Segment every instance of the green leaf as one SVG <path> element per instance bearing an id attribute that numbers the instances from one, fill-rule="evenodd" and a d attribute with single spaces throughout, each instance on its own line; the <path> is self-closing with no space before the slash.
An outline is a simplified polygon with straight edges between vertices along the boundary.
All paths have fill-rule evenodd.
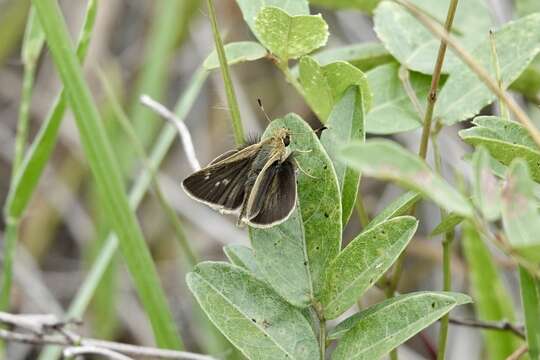
<path id="1" fill-rule="evenodd" d="M 11 217 L 17 218 L 21 217 L 26 209 L 46 165 L 55 146 L 60 125 L 62 121 L 66 106 L 66 97 L 62 89 L 34 140 L 25 155 L 22 163 L 10 187 L 7 199 L 5 205 L 5 211 Z M 79 61 L 83 62 L 87 52 L 96 17 L 97 8 L 97 4 L 94 0 L 88 2 L 83 23 L 77 44 L 76 53 Z M 29 53 L 25 56 L 34 56 Z M 37 27 L 33 30 L 37 31 Z"/>
<path id="2" fill-rule="evenodd" d="M 309 265 L 309 259 L 307 253 L 307 246 L 301 217 L 296 209 L 287 221 L 279 225 L 266 229 L 261 229 L 250 227 L 249 233 L 254 250 L 257 265 L 265 280 L 286 300 L 293 305 L 302 308 L 308 306 L 314 297 L 313 286 Z"/>
<path id="3" fill-rule="evenodd" d="M 430 236 L 435 236 L 446 233 L 454 229 L 454 228 L 465 220 L 463 216 L 460 215 L 453 212 L 448 213 L 436 227 L 431 232 Z"/>
<path id="4" fill-rule="evenodd" d="M 310 3 L 314 5 L 326 7 L 332 9 L 354 9 L 367 12 L 372 12 L 376 7 L 381 0 L 310 0 Z"/>
<path id="5" fill-rule="evenodd" d="M 527 272 L 527 270 L 520 266 L 520 283 L 522 302 L 523 306 L 527 341 L 529 354 L 532 359 L 536 360 L 540 359 L 540 324 L 537 319 L 540 319 L 540 281 Z"/>
<path id="6" fill-rule="evenodd" d="M 432 74 L 441 41 L 428 30 L 412 15 L 403 7 L 391 1 L 382 1 L 374 13 L 375 31 L 388 50 L 398 61 L 409 69 L 427 74 Z M 454 20 L 452 31 L 457 40 L 468 50 L 473 49 L 478 42 L 487 38 L 490 27 L 492 23 L 490 13 L 483 0 L 468 0 L 459 3 Z M 444 24 L 450 0 L 415 0 L 411 1 L 439 23 Z M 455 65 L 461 62 L 451 51 L 447 51 L 443 66 L 443 72 L 447 72 Z M 490 56 L 489 50 L 485 55 Z"/>
<path id="7" fill-rule="evenodd" d="M 509 294 L 504 287 L 496 266 L 488 249 L 473 226 L 467 222 L 463 225 L 463 249 L 468 266 L 470 277 L 470 284 L 478 319 L 484 321 L 512 321 L 514 316 L 511 298 Z M 516 337 L 509 332 L 491 331 L 484 332 L 488 353 L 490 359 L 504 359 L 514 351 L 516 347 Z"/>
<path id="8" fill-rule="evenodd" d="M 365 42 L 334 48 L 324 49 L 311 56 L 323 66 L 338 61 L 344 61 L 348 62 L 362 71 L 367 71 L 383 64 L 393 61 L 394 58 L 392 56 L 381 43 L 375 42 Z"/>
<path id="9" fill-rule="evenodd" d="M 263 8 L 257 16 L 255 20 L 255 26 L 257 30 L 260 41 L 269 51 L 285 63 L 290 59 L 295 59 L 308 54 L 326 44 L 328 37 L 328 26 L 320 14 L 316 15 L 300 15 L 292 16 L 279 8 L 272 6 L 268 6 Z"/>
<path id="10" fill-rule="evenodd" d="M 100 116 L 82 72 L 81 67 L 73 51 L 68 31 L 57 2 L 53 0 L 33 0 L 33 4 L 42 25 L 53 60 L 65 88 L 68 102 L 74 114 L 84 151 L 95 179 L 102 203 L 113 228 L 118 236 L 122 252 L 134 281 L 135 286 L 152 325 L 158 345 L 169 348 L 181 348 L 182 344 L 174 322 L 149 251 L 134 213 L 130 208 L 115 157 L 108 139 Z"/>
<path id="11" fill-rule="evenodd" d="M 540 93 L 540 56 L 537 55 L 536 57 L 529 65 L 521 74 L 511 85 L 510 90 L 521 92 L 523 94 L 528 98 L 534 102 L 534 101 Z"/>
<path id="12" fill-rule="evenodd" d="M 249 271 L 253 275 L 258 278 L 264 279 L 264 275 L 258 267 L 255 257 L 253 249 L 243 245 L 235 244 L 223 246 L 223 251 L 229 260 L 232 264 L 245 269 Z"/>
<path id="13" fill-rule="evenodd" d="M 540 181 L 540 150 L 523 126 L 515 122 L 491 116 L 476 117 L 473 123 L 478 126 L 469 129 L 460 131 L 459 134 L 464 141 L 472 145 L 477 146 L 482 145 L 490 152 L 491 156 L 505 165 L 509 165 L 515 158 L 523 158 L 529 165 L 533 177 L 536 181 Z"/>
<path id="14" fill-rule="evenodd" d="M 419 201 L 421 197 L 419 193 L 412 191 L 410 191 L 400 196 L 390 204 L 382 211 L 375 217 L 374 217 L 364 230 L 367 230 L 387 220 L 395 217 L 404 215 L 408 214 L 410 209 Z"/>
<path id="15" fill-rule="evenodd" d="M 326 127 L 321 136 L 321 142 L 332 161 L 337 177 L 340 188 L 341 199 L 342 203 L 342 217 L 343 227 L 347 223 L 352 213 L 357 196 L 360 179 L 360 174 L 356 171 L 346 166 L 342 161 L 338 159 L 338 149 L 344 142 L 348 142 L 352 140 L 365 140 L 365 116 L 363 96 L 361 88 L 357 86 L 351 86 L 344 94 L 340 101 L 335 105 L 329 116 Z"/>
<path id="16" fill-rule="evenodd" d="M 88 273 L 71 302 L 66 313 L 68 318 L 82 318 L 85 312 L 114 257 L 118 249 L 118 238 L 114 232 L 110 232 Z M 141 173 L 136 179 L 129 192 L 129 201 L 132 208 L 136 210 L 142 202 L 150 186 L 153 172 L 157 171 L 178 136 L 176 127 L 170 123 L 163 127 L 158 137 L 158 141 L 153 146 L 149 157 L 150 169 L 143 168 Z M 193 74 L 175 107 L 174 114 L 180 119 L 184 119 L 192 108 L 198 97 L 209 73 L 200 67 L 197 71 Z M 45 348 L 40 355 L 39 360 L 56 360 L 60 355 L 62 350 L 58 347 L 50 346 Z"/>
<path id="17" fill-rule="evenodd" d="M 526 163 L 521 159 L 517 159 L 512 162 L 509 168 L 502 194 L 502 212 L 503 226 L 509 242 L 516 252 L 526 258 L 536 262 L 540 261 L 540 239 L 537 234 L 540 234 L 540 214 L 538 210 L 538 203 L 534 197 L 534 183 L 531 178 Z"/>
<path id="18" fill-rule="evenodd" d="M 504 89 L 514 82 L 540 51 L 540 12 L 506 24 L 499 30 L 494 33 L 502 83 Z M 448 69 L 450 76 L 440 92 L 435 112 L 435 117 L 440 117 L 446 125 L 467 119 L 475 115 L 485 106 L 491 103 L 496 97 L 467 65 L 460 63 Z M 484 41 L 472 51 L 472 55 L 478 63 L 490 73 L 495 74 L 491 52 L 491 42 L 486 34 Z"/>
<path id="19" fill-rule="evenodd" d="M 290 114 L 282 118 L 273 120 L 265 132 L 263 138 L 271 135 L 276 129 L 285 127 L 291 130 L 291 142 L 289 146 L 294 154 L 294 158 L 302 169 L 298 171 L 298 205 L 300 212 L 296 211 L 286 222 L 268 229 L 250 228 L 250 235 L 258 266 L 265 275 L 265 279 L 286 299 L 295 305 L 306 306 L 313 296 L 317 298 L 322 288 L 327 266 L 337 255 L 341 247 L 342 217 L 338 182 L 332 163 L 311 127 L 295 114 Z"/>
<path id="20" fill-rule="evenodd" d="M 327 339 L 330 340 L 337 340 L 341 338 L 358 323 L 358 321 L 365 317 L 365 313 L 369 311 L 369 309 L 365 310 L 354 314 L 355 315 L 350 316 L 341 322 L 328 332 Z M 453 296 L 457 295 L 457 299 L 460 299 L 458 305 L 460 305 L 471 301 L 469 297 L 465 295 L 461 294 L 444 292 L 418 292 L 414 293 L 397 296 L 402 298 L 420 295 L 430 294 L 435 296 L 439 295 L 448 296 L 448 295 Z M 391 300 L 385 300 L 388 302 Z M 380 306 L 380 304 L 374 306 Z"/>
<path id="21" fill-rule="evenodd" d="M 417 292 L 388 299 L 359 313 L 344 321 L 345 326 L 339 325 L 330 335 L 331 339 L 342 336 L 332 357 L 333 360 L 371 360 L 380 358 L 443 316 L 457 306 L 471 302 L 470 298 L 463 294 L 447 292 Z"/>
<path id="22" fill-rule="evenodd" d="M 33 9 L 31 9 L 28 18 L 27 23 L 27 27 L 25 31 L 23 43 L 23 47 L 21 53 L 21 57 L 24 64 L 31 64 L 37 62 L 43 48 L 45 40 L 45 36 L 38 20 Z"/>
<path id="23" fill-rule="evenodd" d="M 267 55 L 267 51 L 263 46 L 256 42 L 250 41 L 237 42 L 229 43 L 224 46 L 227 62 L 230 65 L 242 62 L 257 60 L 263 58 Z M 219 69 L 220 65 L 217 53 L 215 50 L 204 60 L 203 67 L 207 70 Z"/>
<path id="24" fill-rule="evenodd" d="M 324 288 L 321 299 L 326 319 L 334 319 L 343 313 L 355 303 L 361 295 L 377 281 L 390 267 L 405 248 L 417 229 L 418 222 L 415 218 L 408 216 L 406 217 L 399 217 L 386 221 L 359 235 L 341 251 L 339 255 L 330 265 L 328 269 Z"/>
<path id="25" fill-rule="evenodd" d="M 362 172 L 364 175 L 392 181 L 416 191 L 432 200 L 442 208 L 448 211 L 453 211 L 467 217 L 472 216 L 472 208 L 466 199 L 441 177 L 430 169 L 425 162 L 392 141 L 375 139 L 377 140 L 369 140 L 364 143 L 354 142 L 344 147 L 341 152 L 342 158 L 352 167 Z"/>
<path id="26" fill-rule="evenodd" d="M 187 283 L 190 289 L 205 312 L 218 329 L 249 359 L 301 359 L 310 360 L 318 358 L 318 347 L 316 338 L 309 323 L 299 310 L 286 302 L 265 283 L 257 279 L 241 268 L 229 264 L 216 262 L 205 262 L 196 266 L 194 270 L 187 275 Z"/>
<path id="27" fill-rule="evenodd" d="M 318 62 L 309 56 L 305 56 L 300 59 L 299 66 L 299 80 L 304 90 L 305 99 L 312 109 L 323 123 L 327 122 L 328 117 L 336 103 L 340 100 L 344 92 L 352 85 L 357 85 L 361 88 L 361 92 L 363 96 L 365 112 L 371 108 L 372 94 L 366 76 L 359 70 L 349 63 L 342 61 L 335 62 L 321 67 Z"/>
<path id="28" fill-rule="evenodd" d="M 518 16 L 525 16 L 531 14 L 535 12 L 540 12 L 540 4 L 538 1 L 534 0 L 515 0 L 514 2 Z"/>
<path id="29" fill-rule="evenodd" d="M 473 202 L 483 215 L 488 221 L 496 221 L 500 216 L 500 194 L 501 190 L 497 180 L 491 170 L 490 161 L 491 159 L 488 151 L 483 147 L 478 147 L 475 152 L 472 159 L 473 171 Z"/>
<path id="30" fill-rule="evenodd" d="M 366 75 L 369 83 L 373 90 L 373 106 L 367 116 L 367 132 L 375 134 L 390 134 L 413 130 L 422 127 L 421 117 L 408 96 L 399 77 L 399 64 L 393 63 L 380 66 L 370 71 Z M 419 101 L 421 108 L 425 109 L 427 96 L 431 82 L 431 77 L 413 71 L 410 75 L 410 83 Z"/>
<path id="31" fill-rule="evenodd" d="M 260 40 L 260 36 L 255 26 L 256 18 L 260 11 L 267 6 L 273 6 L 279 8 L 292 16 L 299 15 L 309 15 L 309 8 L 307 0 L 236 0 L 237 3 L 243 15 L 244 20 L 256 37 Z"/>

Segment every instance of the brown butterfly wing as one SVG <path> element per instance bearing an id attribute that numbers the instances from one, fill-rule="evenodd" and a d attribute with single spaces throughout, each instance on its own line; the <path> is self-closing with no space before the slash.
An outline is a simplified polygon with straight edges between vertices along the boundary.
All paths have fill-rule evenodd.
<path id="1" fill-rule="evenodd" d="M 189 196 L 212 207 L 225 212 L 232 212 L 239 208 L 243 201 L 244 197 L 246 181 L 252 159 L 248 156 L 240 157 L 236 157 L 235 152 L 230 155 L 231 160 L 226 159 L 222 159 L 216 163 L 215 160 L 207 167 L 191 175 L 182 182 L 182 186 Z"/>
<path id="2" fill-rule="evenodd" d="M 247 223 L 256 227 L 269 227 L 285 221 L 294 209 L 296 203 L 297 189 L 295 171 L 292 162 L 288 159 L 282 163 L 276 162 L 268 167 L 269 168 L 259 175 L 263 177 L 257 187 L 252 190 L 254 198 L 252 202 L 253 205 L 248 210 L 247 219 Z"/>

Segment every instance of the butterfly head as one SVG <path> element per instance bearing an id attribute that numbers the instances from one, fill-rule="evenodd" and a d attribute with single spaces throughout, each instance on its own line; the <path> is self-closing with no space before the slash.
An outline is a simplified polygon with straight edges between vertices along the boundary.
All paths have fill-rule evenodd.
<path id="1" fill-rule="evenodd" d="M 292 150 L 288 147 L 291 143 L 291 137 L 290 130 L 286 128 L 278 128 L 272 138 L 274 149 L 280 153 L 280 157 L 282 161 L 286 159 L 290 154 Z"/>

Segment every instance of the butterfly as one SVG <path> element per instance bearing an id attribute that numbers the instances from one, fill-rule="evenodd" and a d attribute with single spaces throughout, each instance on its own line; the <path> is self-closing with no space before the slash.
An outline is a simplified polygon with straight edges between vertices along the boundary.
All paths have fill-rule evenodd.
<path id="1" fill-rule="evenodd" d="M 290 148 L 290 131 L 285 128 L 278 128 L 272 136 L 239 149 L 227 151 L 212 161 L 205 167 L 183 180 L 182 185 L 185 192 L 193 199 L 208 205 L 222 213 L 239 213 L 237 225 L 246 224 L 258 228 L 268 228 L 279 224 L 287 220 L 294 210 L 297 197 L 297 191 L 296 170 L 292 152 Z"/>

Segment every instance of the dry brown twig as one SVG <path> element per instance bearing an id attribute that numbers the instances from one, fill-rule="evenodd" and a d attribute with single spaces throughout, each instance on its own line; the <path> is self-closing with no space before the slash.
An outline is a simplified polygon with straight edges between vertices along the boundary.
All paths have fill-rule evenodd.
<path id="1" fill-rule="evenodd" d="M 8 342 L 16 342 L 33 345 L 58 345 L 64 347 L 64 355 L 68 356 L 96 354 L 102 355 L 114 360 L 131 360 L 132 358 L 149 357 L 156 359 L 183 360 L 217 360 L 213 357 L 206 355 L 188 352 L 139 346 L 96 339 L 83 337 L 66 328 L 75 321 L 62 321 L 53 315 L 30 315 L 24 314 L 18 315 L 0 312 L 0 323 L 11 326 L 12 328 L 30 331 L 24 332 L 4 329 L 0 329 L 0 338 Z"/>
<path id="2" fill-rule="evenodd" d="M 476 320 L 464 319 L 450 318 L 449 322 L 456 325 L 466 326 L 470 327 L 479 328 L 487 330 L 508 331 L 512 332 L 520 338 L 525 339 L 525 335 L 523 326 L 519 325 L 513 324 L 507 321 L 501 321 L 493 322 Z"/>

